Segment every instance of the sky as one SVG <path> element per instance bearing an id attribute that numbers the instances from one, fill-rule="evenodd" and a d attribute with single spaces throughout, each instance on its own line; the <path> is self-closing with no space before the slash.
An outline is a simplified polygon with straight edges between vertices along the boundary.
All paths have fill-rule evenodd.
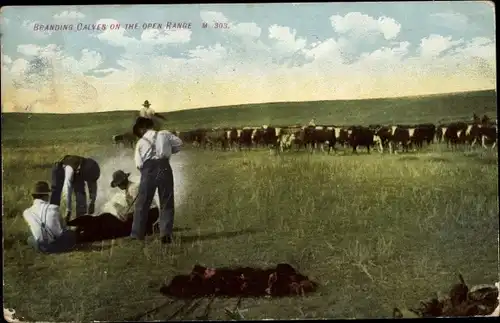
<path id="1" fill-rule="evenodd" d="M 144 5 L 1 7 L 2 54 L 1 58 L 2 112 L 61 113 L 79 113 L 118 110 L 138 110 L 147 98 L 155 111 L 162 112 L 216 106 L 271 102 L 359 99 L 406 96 L 488 89 L 496 89 L 496 47 L 493 3 L 487 2 L 361 2 L 355 3 L 314 3 Z M 36 30 L 41 25 L 53 25 L 61 30 L 44 31 Z M 167 28 L 167 22 L 184 24 L 185 28 Z M 106 25 L 106 30 L 92 29 L 97 26 Z M 139 28 L 125 28 L 127 23 Z M 224 28 L 215 28 L 216 22 Z"/>

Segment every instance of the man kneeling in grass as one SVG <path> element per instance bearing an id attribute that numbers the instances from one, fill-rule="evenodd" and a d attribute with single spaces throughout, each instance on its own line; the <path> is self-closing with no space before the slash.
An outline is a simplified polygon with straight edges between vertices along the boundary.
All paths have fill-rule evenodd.
<path id="1" fill-rule="evenodd" d="M 38 251 L 48 253 L 52 253 L 68 251 L 74 248 L 76 244 L 76 238 L 75 233 L 64 226 L 59 208 L 59 206 L 49 203 L 51 191 L 48 183 L 44 181 L 35 182 L 34 189 L 31 194 L 34 200 L 32 206 L 23 212 L 23 217 L 27 223 L 33 235 L 28 238 L 28 243 Z"/>
<path id="2" fill-rule="evenodd" d="M 133 213 L 130 213 L 137 199 L 139 191 L 139 184 L 129 180 L 130 173 L 126 173 L 122 170 L 118 170 L 113 173 L 110 185 L 113 188 L 119 188 L 120 190 L 104 205 L 103 210 L 104 212 L 108 212 L 116 216 L 120 220 L 125 222 L 133 217 Z M 150 209 L 158 207 L 153 199 Z"/>
<path id="3" fill-rule="evenodd" d="M 68 222 L 68 226 L 75 226 L 79 242 L 91 242 L 124 237 L 130 235 L 133 219 L 133 212 L 130 212 L 135 203 L 139 188 L 139 184 L 129 180 L 130 173 L 126 173 L 122 170 L 118 170 L 113 173 L 112 180 L 110 184 L 111 187 L 120 189 L 106 202 L 98 216 L 86 215 L 78 217 Z M 158 210 L 157 205 L 154 200 L 149 211 L 148 223 L 146 224 L 148 234 L 153 232 L 153 227 L 158 218 Z"/>

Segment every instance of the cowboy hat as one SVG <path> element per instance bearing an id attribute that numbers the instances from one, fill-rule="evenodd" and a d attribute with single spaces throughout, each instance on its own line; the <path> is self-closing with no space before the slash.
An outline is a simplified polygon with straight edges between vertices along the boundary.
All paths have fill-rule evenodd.
<path id="1" fill-rule="evenodd" d="M 46 195 L 50 194 L 51 191 L 48 183 L 44 181 L 39 181 L 35 183 L 31 194 L 34 195 Z"/>
<path id="2" fill-rule="evenodd" d="M 111 187 L 114 188 L 118 186 L 128 180 L 130 173 L 125 173 L 125 172 L 121 170 L 118 170 L 114 172 L 112 176 Z"/>
<path id="3" fill-rule="evenodd" d="M 147 107 L 151 106 L 151 105 L 148 100 L 145 100 L 143 104 L 142 105 L 142 106 Z"/>

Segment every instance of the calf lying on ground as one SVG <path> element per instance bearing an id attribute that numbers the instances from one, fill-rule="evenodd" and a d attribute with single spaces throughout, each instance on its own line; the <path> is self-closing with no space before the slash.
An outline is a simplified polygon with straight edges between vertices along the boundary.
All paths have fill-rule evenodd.
<path id="1" fill-rule="evenodd" d="M 211 295 L 215 296 L 236 297 L 260 297 L 269 296 L 273 297 L 294 296 L 302 295 L 315 291 L 318 285 L 307 277 L 297 272 L 293 267 L 288 264 L 278 264 L 277 267 L 265 269 L 246 267 L 234 268 L 207 268 L 196 264 L 189 275 L 179 275 L 174 277 L 169 285 L 164 285 L 160 288 L 160 292 L 164 295 L 179 298 L 185 298 L 202 297 Z"/>
<path id="2" fill-rule="evenodd" d="M 99 241 L 124 237 L 130 235 L 133 220 L 133 216 L 127 216 L 127 221 L 120 221 L 117 217 L 110 213 L 103 213 L 97 216 L 86 215 L 78 217 L 68 222 L 67 225 L 71 227 L 76 227 L 77 241 L 78 243 Z M 153 226 L 158 219 L 159 213 L 158 208 L 152 208 L 149 212 L 146 235 L 153 234 Z"/>

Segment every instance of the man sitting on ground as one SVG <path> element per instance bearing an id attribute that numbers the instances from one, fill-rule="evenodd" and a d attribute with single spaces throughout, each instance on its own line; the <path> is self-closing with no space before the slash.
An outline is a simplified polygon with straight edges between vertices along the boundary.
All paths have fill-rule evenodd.
<path id="1" fill-rule="evenodd" d="M 49 253 L 62 252 L 71 250 L 76 244 L 76 237 L 73 231 L 66 228 L 63 224 L 61 214 L 58 206 L 49 203 L 49 200 L 51 191 L 48 183 L 44 181 L 35 182 L 34 190 L 32 196 L 34 200 L 32 206 L 23 212 L 23 217 L 30 229 L 32 234 L 28 239 L 28 243 L 38 251 Z"/>

